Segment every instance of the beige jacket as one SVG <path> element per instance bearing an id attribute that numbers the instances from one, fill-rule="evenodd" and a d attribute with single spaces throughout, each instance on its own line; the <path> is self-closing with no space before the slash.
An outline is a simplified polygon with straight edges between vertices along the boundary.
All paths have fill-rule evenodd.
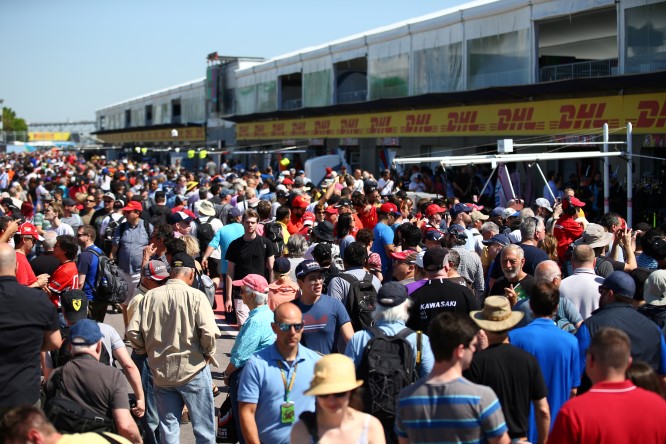
<path id="1" fill-rule="evenodd" d="M 210 358 L 210 362 L 217 367 L 218 363 L 215 359 L 216 339 L 222 335 L 216 324 L 213 311 L 204 293 L 189 286 L 179 279 L 169 279 L 165 286 L 148 291 L 140 303 L 137 311 L 132 317 L 127 330 L 127 336 L 138 353 L 148 355 L 148 362 L 153 374 L 154 384 L 161 387 L 170 387 L 183 385 L 193 379 L 207 364 L 205 359 Z"/>

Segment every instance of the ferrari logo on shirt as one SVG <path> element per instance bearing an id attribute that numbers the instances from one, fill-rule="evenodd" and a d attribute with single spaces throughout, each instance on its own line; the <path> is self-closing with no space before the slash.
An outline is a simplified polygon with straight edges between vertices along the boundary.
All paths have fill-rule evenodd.
<path id="1" fill-rule="evenodd" d="M 72 300 L 72 304 L 75 311 L 79 311 L 81 307 L 82 301 L 83 300 L 78 300 L 74 299 L 76 300 Z"/>

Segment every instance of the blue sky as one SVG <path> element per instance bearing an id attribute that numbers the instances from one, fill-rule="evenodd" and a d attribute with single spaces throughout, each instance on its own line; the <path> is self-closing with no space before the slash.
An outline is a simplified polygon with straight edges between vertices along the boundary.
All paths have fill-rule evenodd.
<path id="1" fill-rule="evenodd" d="M 337 0 L 333 1 L 271 0 L 240 1 L 206 0 L 177 1 L 171 0 L 1 0 L 0 5 L 0 37 L 2 44 L 0 68 L 0 99 L 28 122 L 54 122 L 94 120 L 94 110 L 110 104 L 205 76 L 206 54 L 216 51 L 221 55 L 272 57 L 462 4 L 462 0 L 418 1 L 394 0 Z"/>

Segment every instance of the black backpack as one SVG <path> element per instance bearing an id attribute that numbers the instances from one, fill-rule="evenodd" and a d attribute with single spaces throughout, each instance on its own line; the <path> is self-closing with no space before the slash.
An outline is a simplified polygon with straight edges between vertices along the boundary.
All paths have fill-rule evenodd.
<path id="1" fill-rule="evenodd" d="M 111 304 L 121 303 L 125 301 L 129 290 L 129 285 L 122 270 L 112 261 L 105 255 L 101 255 L 92 249 L 88 250 L 98 257 L 98 265 L 96 277 L 94 284 L 95 297 L 106 301 Z"/>
<path id="2" fill-rule="evenodd" d="M 113 214 L 109 216 L 111 220 L 109 222 L 104 232 L 104 235 L 102 241 L 102 248 L 107 254 L 111 251 L 114 234 L 117 228 L 127 219 L 123 216 L 117 219 L 113 219 Z"/>
<path id="3" fill-rule="evenodd" d="M 282 226 L 277 222 L 269 222 L 264 224 L 264 236 L 275 246 L 276 250 L 275 256 L 278 257 L 282 256 L 284 249 L 284 239 L 282 231 Z"/>
<path id="4" fill-rule="evenodd" d="M 71 399 L 65 393 L 65 389 L 62 377 L 62 368 L 54 371 L 51 377 L 55 393 L 47 400 L 44 411 L 47 417 L 58 431 L 65 434 L 96 432 L 109 432 L 114 431 L 114 423 L 112 419 L 105 416 L 101 416 L 96 412 L 86 406 L 82 405 Z"/>
<path id="5" fill-rule="evenodd" d="M 203 253 L 215 235 L 215 231 L 212 226 L 210 222 L 213 217 L 208 217 L 207 221 L 203 222 L 200 217 L 196 220 L 197 226 L 197 238 L 199 242 L 200 249 Z"/>
<path id="6" fill-rule="evenodd" d="M 358 378 L 364 380 L 364 411 L 376 417 L 387 427 L 392 428 L 395 419 L 396 407 L 400 392 L 404 388 L 414 383 L 418 378 L 418 372 L 421 365 L 422 336 L 421 331 L 417 332 L 417 350 L 413 350 L 406 338 L 415 331 L 405 328 L 393 336 L 388 336 L 384 331 L 377 327 L 370 327 L 369 330 L 373 336 L 364 348 L 362 360 L 358 372 Z M 416 366 L 414 365 L 415 359 L 416 352 Z"/>
<path id="7" fill-rule="evenodd" d="M 338 276 L 350 284 L 349 290 L 347 294 L 345 306 L 351 319 L 352 326 L 355 331 L 366 329 L 371 327 L 373 323 L 372 316 L 376 304 L 377 292 L 372 283 L 372 275 L 367 271 L 362 281 L 347 273 L 343 273 Z"/>

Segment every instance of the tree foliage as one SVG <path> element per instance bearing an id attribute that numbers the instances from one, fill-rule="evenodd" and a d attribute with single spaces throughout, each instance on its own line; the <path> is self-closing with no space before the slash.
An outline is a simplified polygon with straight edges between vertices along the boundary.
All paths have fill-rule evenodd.
<path id="1" fill-rule="evenodd" d="M 7 107 L 3 107 L 3 130 L 6 132 L 28 132 L 28 126 L 24 119 L 17 117 L 15 111 Z"/>

